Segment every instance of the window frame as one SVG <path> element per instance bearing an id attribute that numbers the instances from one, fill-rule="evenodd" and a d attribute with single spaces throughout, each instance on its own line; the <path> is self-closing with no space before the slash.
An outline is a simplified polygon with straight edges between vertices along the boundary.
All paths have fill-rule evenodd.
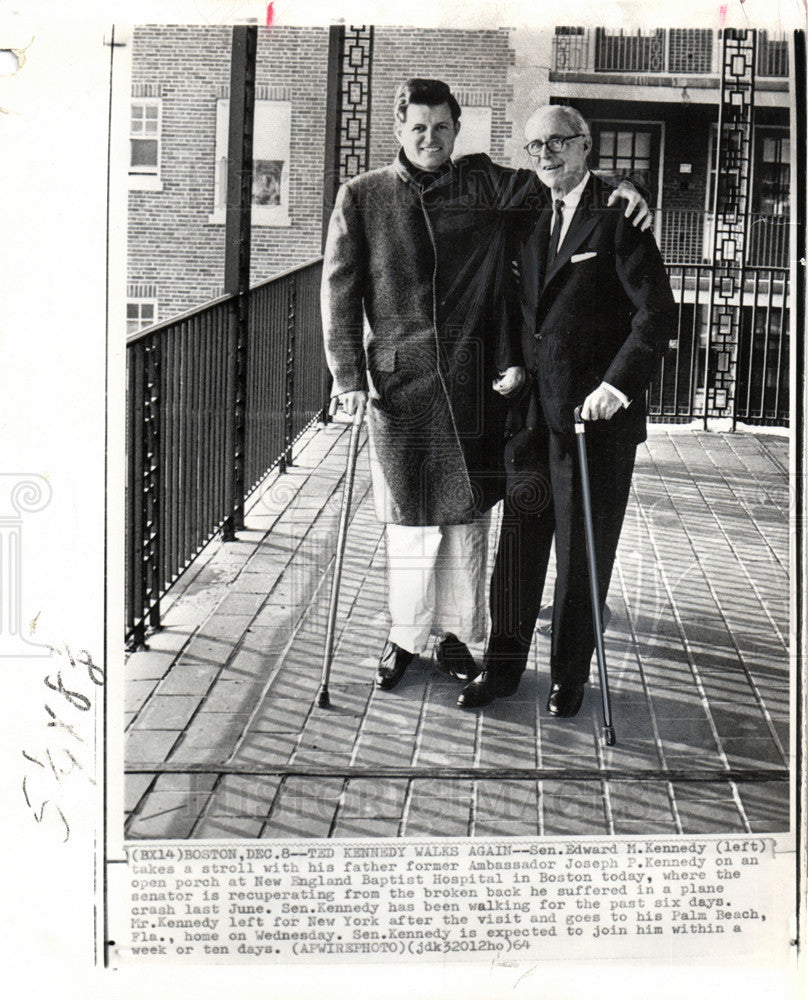
<path id="1" fill-rule="evenodd" d="M 130 297 L 126 298 L 126 337 L 132 336 L 151 326 L 155 325 L 159 322 L 158 309 L 158 302 L 157 298 L 151 297 Z M 128 314 L 129 310 L 133 306 L 138 308 L 138 328 L 134 330 L 129 329 L 130 318 Z M 147 323 L 143 323 L 140 310 L 143 305 L 153 307 L 153 318 Z"/>
<path id="2" fill-rule="evenodd" d="M 287 129 L 284 149 L 269 152 L 281 154 L 283 166 L 280 187 L 280 205 L 251 205 L 251 226 L 256 227 L 291 227 L 290 202 L 291 153 L 292 137 L 292 102 L 288 100 L 272 100 L 256 99 L 255 104 L 256 124 L 261 106 L 273 105 L 282 110 L 281 114 L 286 120 L 283 124 Z M 229 98 L 217 98 L 216 103 L 216 125 L 214 151 L 214 170 L 212 200 L 212 213 L 207 217 L 210 224 L 222 225 L 226 223 L 227 143 L 229 112 Z M 279 160 L 279 155 L 263 156 L 254 139 L 253 162 L 266 160 L 270 162 Z"/>
<path id="3" fill-rule="evenodd" d="M 162 102 L 161 98 L 149 98 L 132 97 L 130 101 L 128 170 L 129 188 L 132 190 L 163 191 L 162 172 L 162 158 L 163 148 L 162 137 L 163 115 Z M 156 140 L 157 148 L 156 163 L 153 170 L 136 167 L 132 162 L 132 141 L 152 139 Z M 135 135 L 132 126 L 133 112 L 136 107 L 146 108 L 152 107 L 157 109 L 156 126 L 156 135 L 152 137 L 144 134 Z M 144 115 L 143 122 L 147 120 Z"/>

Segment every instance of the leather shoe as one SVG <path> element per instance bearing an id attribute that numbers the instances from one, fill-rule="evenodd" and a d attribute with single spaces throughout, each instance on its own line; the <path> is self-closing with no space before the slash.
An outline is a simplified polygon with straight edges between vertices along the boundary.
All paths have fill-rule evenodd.
<path id="1" fill-rule="evenodd" d="M 376 686 L 384 690 L 392 690 L 400 681 L 403 677 L 406 669 L 415 657 L 415 654 L 401 648 L 388 640 L 379 661 L 375 678 Z"/>
<path id="2" fill-rule="evenodd" d="M 478 675 L 479 670 L 467 646 L 452 633 L 448 633 L 435 645 L 435 659 L 438 667 L 458 680 L 464 683 L 472 680 Z"/>
<path id="3" fill-rule="evenodd" d="M 496 672 L 486 669 L 477 677 L 463 688 L 457 702 L 458 706 L 466 708 L 476 708 L 485 706 L 497 698 L 511 696 L 517 691 L 522 672 L 521 670 L 505 669 L 500 668 Z"/>
<path id="4" fill-rule="evenodd" d="M 547 705 L 547 709 L 550 715 L 561 718 L 567 718 L 575 716 L 578 712 L 583 701 L 586 686 L 582 684 L 553 684 Z"/>

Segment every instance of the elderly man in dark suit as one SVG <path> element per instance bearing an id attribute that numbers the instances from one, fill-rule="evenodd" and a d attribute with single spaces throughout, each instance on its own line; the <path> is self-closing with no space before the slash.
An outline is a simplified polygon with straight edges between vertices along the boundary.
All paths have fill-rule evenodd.
<path id="1" fill-rule="evenodd" d="M 644 392 L 673 329 L 674 303 L 664 265 L 651 233 L 634 227 L 606 203 L 612 190 L 588 170 L 587 159 L 592 143 L 587 123 L 575 109 L 558 105 L 539 108 L 526 125 L 527 152 L 534 158 L 538 177 L 551 194 L 553 202 L 537 215 L 518 241 L 523 359 L 530 379 L 520 405 L 521 426 L 504 450 L 509 482 L 491 592 L 492 629 L 482 673 L 464 688 L 458 703 L 464 707 L 478 707 L 516 692 L 533 637 L 552 540 L 555 536 L 557 570 L 552 622 L 550 715 L 573 717 L 582 705 L 595 639 L 590 599 L 580 483 L 574 436 L 574 408 L 581 406 L 587 437 L 601 599 L 605 600 L 627 503 L 637 446 L 647 436 Z"/>

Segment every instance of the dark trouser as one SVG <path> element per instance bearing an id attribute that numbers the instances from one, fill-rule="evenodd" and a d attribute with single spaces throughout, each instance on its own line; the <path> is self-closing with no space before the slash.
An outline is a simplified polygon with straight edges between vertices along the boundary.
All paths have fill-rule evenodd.
<path id="1" fill-rule="evenodd" d="M 556 582 L 553 609 L 551 660 L 551 682 L 574 685 L 587 682 L 595 644 L 578 457 L 574 441 L 566 442 L 548 430 L 538 437 L 525 438 L 519 434 L 506 446 L 505 457 L 508 481 L 501 532 L 491 586 L 492 631 L 486 657 L 486 669 L 524 670 L 539 610 L 553 535 L 556 547 Z M 605 602 L 628 498 L 637 447 L 622 440 L 604 423 L 587 423 L 586 439 L 601 602 Z"/>

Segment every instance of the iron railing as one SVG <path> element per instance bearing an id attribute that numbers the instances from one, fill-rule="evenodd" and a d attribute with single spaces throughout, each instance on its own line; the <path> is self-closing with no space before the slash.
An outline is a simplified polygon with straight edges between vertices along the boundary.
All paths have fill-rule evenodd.
<path id="1" fill-rule="evenodd" d="M 318 259 L 270 279 L 250 290 L 247 344 L 237 344 L 236 296 L 225 296 L 192 311 L 136 333 L 127 339 L 127 379 L 126 620 L 127 637 L 134 645 L 144 642 L 146 630 L 160 625 L 160 600 L 186 567 L 228 519 L 236 519 L 246 497 L 276 464 L 283 470 L 291 462 L 293 442 L 312 421 L 324 414 L 328 388 L 322 341 L 318 294 L 323 262 Z"/>
<path id="2" fill-rule="evenodd" d="M 646 32 L 638 31 L 613 30 L 602 27 L 557 26 L 553 38 L 553 71 L 562 73 L 581 72 L 688 75 L 717 75 L 715 56 L 719 48 L 713 29 L 685 28 L 655 29 Z M 785 34 L 761 31 L 759 38 L 757 72 L 759 76 L 785 78 L 789 75 L 787 38 Z"/>
<path id="3" fill-rule="evenodd" d="M 200 308 L 132 335 L 127 342 L 128 394 L 128 433 L 126 531 L 126 635 L 133 644 L 143 643 L 147 629 L 159 627 L 161 598 L 202 548 L 229 521 L 236 521 L 245 499 L 275 465 L 283 471 L 291 461 L 294 440 L 323 411 L 328 395 L 327 371 L 322 353 L 319 291 L 322 263 L 319 259 L 275 277 L 250 290 L 247 344 L 236 344 L 236 296 L 225 296 Z M 760 424 L 788 424 L 788 269 L 746 265 L 741 308 L 740 340 L 729 357 L 710 341 L 710 305 L 714 292 L 714 267 L 709 262 L 669 262 L 668 268 L 677 304 L 677 333 L 648 392 L 649 416 L 654 421 L 683 422 L 731 413 L 734 420 Z M 715 371 L 728 364 L 734 368 L 734 399 L 719 404 L 712 390 Z"/>
<path id="4" fill-rule="evenodd" d="M 663 209 L 656 212 L 656 238 L 665 262 L 671 264 L 685 264 L 708 263 L 713 253 L 712 213 L 697 209 Z M 783 268 L 788 266 L 790 228 L 791 220 L 787 214 L 777 215 L 754 212 L 748 216 L 746 262 L 751 266 Z"/>
<path id="5" fill-rule="evenodd" d="M 661 363 L 659 371 L 648 392 L 649 418 L 657 422 L 688 422 L 709 417 L 729 415 L 734 423 L 787 426 L 789 422 L 788 369 L 789 346 L 788 307 L 789 273 L 788 268 L 745 267 L 743 292 L 737 306 L 741 309 L 740 342 L 727 351 L 725 345 L 712 344 L 710 336 L 711 308 L 715 277 L 713 264 L 668 264 L 668 271 L 677 305 L 676 333 Z M 715 371 L 728 365 L 734 369 L 734 391 L 732 400 L 717 400 L 713 392 Z"/>

